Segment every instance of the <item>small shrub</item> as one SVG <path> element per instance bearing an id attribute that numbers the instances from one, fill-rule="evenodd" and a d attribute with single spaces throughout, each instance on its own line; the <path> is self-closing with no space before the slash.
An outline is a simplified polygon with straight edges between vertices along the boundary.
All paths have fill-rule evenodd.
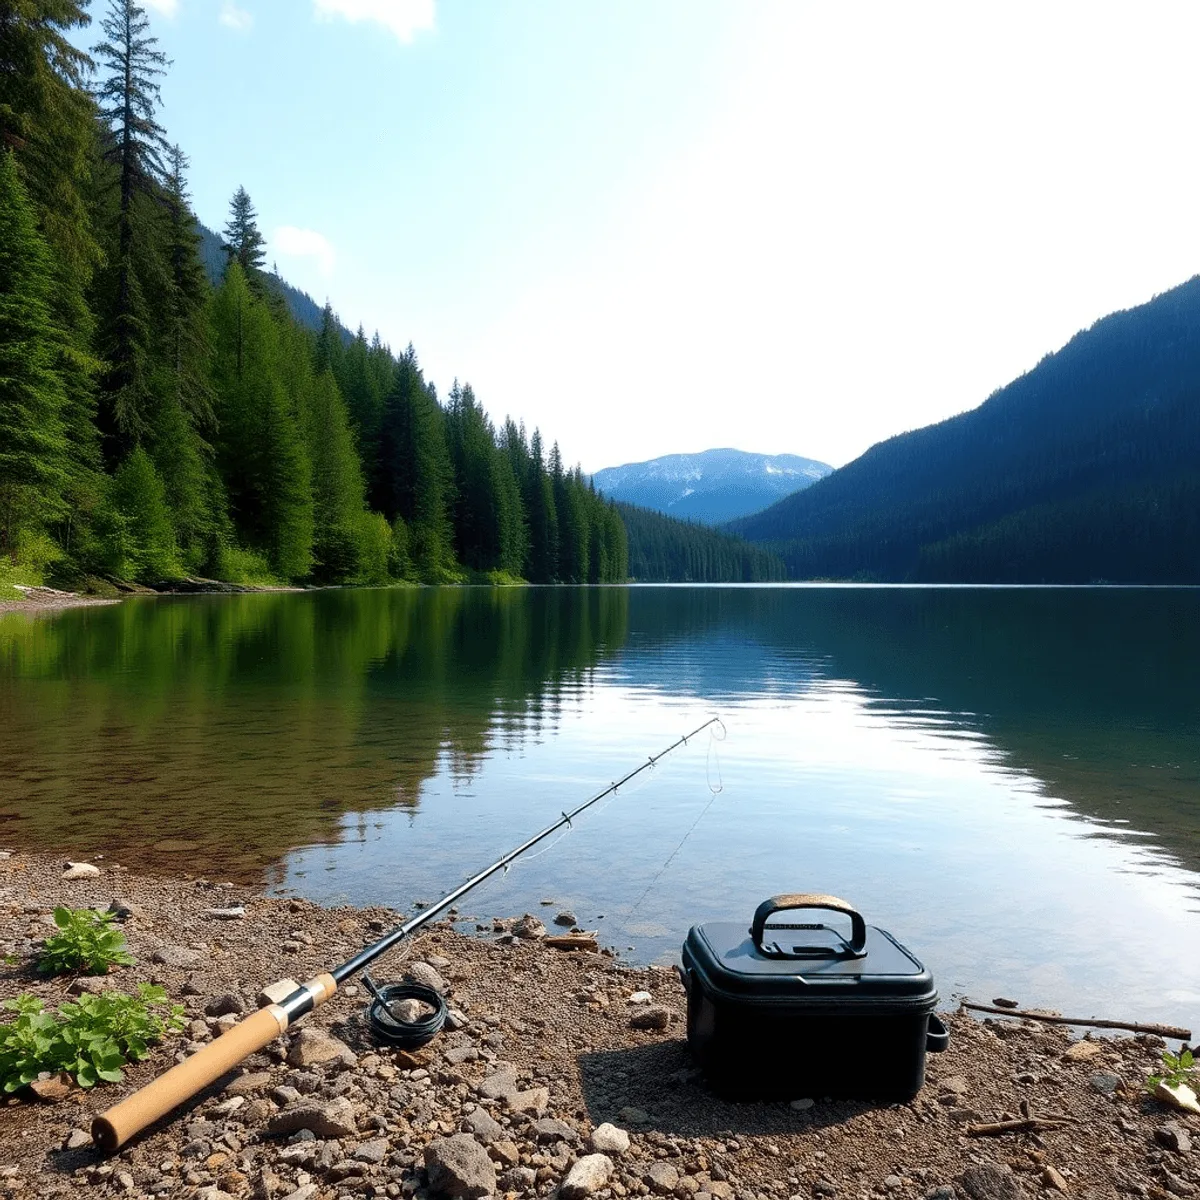
<path id="1" fill-rule="evenodd" d="M 72 910 L 61 906 L 54 910 L 54 921 L 60 932 L 46 939 L 37 969 L 46 974 L 81 972 L 88 974 L 105 974 L 115 965 L 132 965 L 135 960 L 126 950 L 124 933 L 113 925 L 114 916 L 89 909 Z"/>
<path id="2" fill-rule="evenodd" d="M 221 546 L 216 556 L 217 575 L 221 579 L 247 586 L 267 586 L 278 585 L 280 581 L 273 573 L 265 557 L 259 553 L 233 545 L 226 544 Z"/>
<path id="3" fill-rule="evenodd" d="M 89 1088 L 101 1081 L 120 1082 L 124 1064 L 145 1058 L 151 1045 L 184 1026 L 182 1005 L 171 1005 L 164 1016 L 150 1010 L 167 1002 L 164 989 L 142 983 L 135 997 L 118 991 L 83 996 L 76 1002 L 62 1005 L 57 1014 L 46 1012 L 40 999 L 27 994 L 4 1002 L 3 1007 L 17 1014 L 13 1021 L 0 1025 L 0 1090 L 12 1094 L 32 1082 L 43 1072 L 72 1074 L 81 1087 Z"/>
<path id="4" fill-rule="evenodd" d="M 1177 1055 L 1165 1050 L 1162 1055 L 1164 1068 L 1161 1074 L 1151 1074 L 1147 1080 L 1147 1090 L 1154 1091 L 1161 1082 L 1171 1087 L 1176 1087 L 1186 1084 L 1194 1087 L 1197 1082 L 1198 1072 L 1192 1050 L 1185 1048 Z"/>

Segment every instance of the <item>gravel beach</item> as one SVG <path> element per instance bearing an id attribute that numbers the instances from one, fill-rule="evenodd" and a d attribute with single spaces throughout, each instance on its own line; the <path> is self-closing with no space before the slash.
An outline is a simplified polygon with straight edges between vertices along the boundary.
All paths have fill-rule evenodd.
<path id="1" fill-rule="evenodd" d="M 63 861 L 9 852 L 0 863 L 0 999 L 31 991 L 53 1007 L 78 990 L 160 983 L 187 1009 L 187 1028 L 160 1045 L 119 1084 L 70 1090 L 51 1103 L 14 1096 L 0 1107 L 0 1196 L 95 1196 L 325 1200 L 358 1197 L 662 1195 L 688 1200 L 783 1200 L 795 1196 L 843 1200 L 1015 1200 L 1042 1192 L 1084 1196 L 1186 1197 L 1200 1194 L 1200 1118 L 1169 1112 L 1145 1093 L 1143 1080 L 1159 1063 L 1164 1043 L 1152 1036 L 1075 1041 L 1060 1027 L 950 1013 L 951 1049 L 929 1058 L 926 1088 L 910 1105 L 875 1106 L 798 1096 L 791 1103 L 726 1103 L 710 1093 L 691 1065 L 684 1040 L 684 995 L 673 969 L 631 967 L 605 954 L 564 952 L 512 934 L 514 921 L 471 910 L 471 936 L 442 923 L 378 965 L 379 978 L 391 981 L 410 971 L 443 985 L 452 1019 L 436 1040 L 412 1054 L 378 1046 L 364 1021 L 364 989 L 351 982 L 320 1010 L 172 1117 L 107 1159 L 91 1148 L 90 1119 L 252 1010 L 262 986 L 282 977 L 304 980 L 379 936 L 400 917 L 385 909 L 324 908 L 214 881 L 156 878 L 98 860 L 99 875 L 66 881 Z M 118 908 L 136 965 L 99 980 L 41 979 L 33 966 L 56 904 Z M 1060 1115 L 1064 1122 L 1044 1131 L 974 1136 L 971 1125 L 1023 1116 Z"/>

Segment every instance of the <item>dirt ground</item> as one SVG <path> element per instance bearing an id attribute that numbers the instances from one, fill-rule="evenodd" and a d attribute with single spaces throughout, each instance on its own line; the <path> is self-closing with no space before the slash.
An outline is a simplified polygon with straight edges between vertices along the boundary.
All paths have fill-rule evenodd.
<path id="1" fill-rule="evenodd" d="M 364 1020 L 364 990 L 352 982 L 302 1024 L 112 1157 L 99 1155 L 86 1136 L 92 1117 L 250 1012 L 263 984 L 284 976 L 304 980 L 378 937 L 400 915 L 383 909 L 322 908 L 217 882 L 147 877 L 97 859 L 98 877 L 67 882 L 62 862 L 12 852 L 0 864 L 0 1000 L 29 990 L 55 1005 L 77 990 L 158 982 L 187 1009 L 188 1027 L 127 1072 L 125 1081 L 43 1103 L 19 1096 L 0 1102 L 0 1195 L 35 1197 L 95 1195 L 326 1200 L 349 1197 L 672 1195 L 684 1200 L 876 1200 L 1014 1200 L 1044 1192 L 1095 1198 L 1192 1196 L 1200 1186 L 1200 1119 L 1168 1112 L 1144 1092 L 1144 1079 L 1159 1063 L 1163 1042 L 1148 1036 L 1077 1041 L 1059 1027 L 949 1013 L 950 1050 L 928 1058 L 926 1086 L 911 1104 L 881 1106 L 798 1096 L 791 1102 L 729 1103 L 714 1096 L 691 1065 L 684 1037 L 685 998 L 674 970 L 630 967 L 604 954 L 567 953 L 511 935 L 512 921 L 464 912 L 458 930 L 443 922 L 378 965 L 379 979 L 393 981 L 408 972 L 442 978 L 451 1015 L 447 1029 L 415 1054 L 377 1045 Z M 100 981 L 39 978 L 33 966 L 55 905 L 107 907 L 116 901 L 136 964 Z M 977 1124 L 1019 1118 L 1025 1113 L 1063 1118 L 1053 1128 L 988 1136 L 972 1131 Z M 651 1008 L 665 1029 L 633 1028 Z M 239 904 L 247 911 L 239 920 L 212 915 Z"/>

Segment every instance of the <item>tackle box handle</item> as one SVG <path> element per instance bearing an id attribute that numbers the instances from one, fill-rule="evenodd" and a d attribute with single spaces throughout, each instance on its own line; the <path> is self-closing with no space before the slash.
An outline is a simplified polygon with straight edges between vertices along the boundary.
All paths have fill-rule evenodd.
<path id="1" fill-rule="evenodd" d="M 838 912 L 851 917 L 851 939 L 848 943 L 842 938 L 844 950 L 837 952 L 853 958 L 865 957 L 867 936 L 864 918 L 851 904 L 835 896 L 815 893 L 798 893 L 777 895 L 761 903 L 755 911 L 750 933 L 755 948 L 765 955 L 778 957 L 830 955 L 829 946 L 796 946 L 791 954 L 780 950 L 776 944 L 770 948 L 764 945 L 767 919 L 778 912 L 801 909 L 817 909 Z M 820 923 L 796 923 L 771 927 L 775 929 L 824 929 L 828 927 Z"/>

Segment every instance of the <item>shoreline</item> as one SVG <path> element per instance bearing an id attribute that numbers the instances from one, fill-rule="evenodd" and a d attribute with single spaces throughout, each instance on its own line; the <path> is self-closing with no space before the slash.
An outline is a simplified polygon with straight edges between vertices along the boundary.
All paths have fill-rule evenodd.
<path id="1" fill-rule="evenodd" d="M 612 1171 L 591 1193 L 601 1198 L 656 1194 L 688 1200 L 1015 1200 L 1057 1190 L 1098 1200 L 1124 1192 L 1144 1198 L 1195 1193 L 1200 1182 L 1200 1154 L 1168 1148 L 1168 1125 L 1200 1140 L 1200 1118 L 1169 1112 L 1145 1094 L 1143 1078 L 1159 1064 L 1163 1041 L 1153 1036 L 1072 1039 L 1059 1027 L 949 1013 L 950 1049 L 927 1059 L 927 1085 L 909 1104 L 884 1106 L 798 1097 L 796 1103 L 728 1103 L 712 1095 L 692 1067 L 684 1039 L 685 998 L 673 969 L 629 966 L 607 955 L 565 952 L 512 936 L 511 923 L 467 906 L 482 936 L 467 936 L 441 922 L 380 962 L 377 978 L 390 983 L 420 960 L 442 978 L 454 1019 L 429 1045 L 412 1054 L 376 1045 L 363 1018 L 364 988 L 354 980 L 300 1026 L 329 1035 L 288 1033 L 184 1110 L 106 1160 L 84 1137 L 91 1118 L 253 1008 L 259 988 L 278 978 L 305 979 L 378 937 L 403 915 L 383 908 L 329 908 L 219 882 L 151 876 L 102 862 L 97 877 L 65 881 L 62 860 L 12 851 L 0 860 L 0 1000 L 28 990 L 55 1007 L 75 992 L 158 982 L 186 1009 L 187 1028 L 126 1070 L 125 1082 L 72 1093 L 53 1105 L 13 1099 L 0 1108 L 0 1196 L 173 1196 L 198 1200 L 350 1200 L 351 1196 L 434 1197 L 426 1164 L 442 1152 L 433 1143 L 462 1134 L 485 1181 L 467 1195 L 552 1196 L 597 1137 Z M 108 907 L 115 900 L 128 912 L 122 927 L 137 963 L 101 980 L 42 979 L 31 969 L 55 905 Z M 1041 1132 L 970 1136 L 969 1124 L 1015 1117 L 1025 1103 L 1033 1114 L 1063 1114 L 1071 1123 Z M 662 1028 L 633 1029 L 637 992 L 649 992 Z M 628 1133 L 628 1148 L 613 1148 L 596 1128 L 607 1122 Z M 244 905 L 244 919 L 221 919 L 212 912 Z"/>

